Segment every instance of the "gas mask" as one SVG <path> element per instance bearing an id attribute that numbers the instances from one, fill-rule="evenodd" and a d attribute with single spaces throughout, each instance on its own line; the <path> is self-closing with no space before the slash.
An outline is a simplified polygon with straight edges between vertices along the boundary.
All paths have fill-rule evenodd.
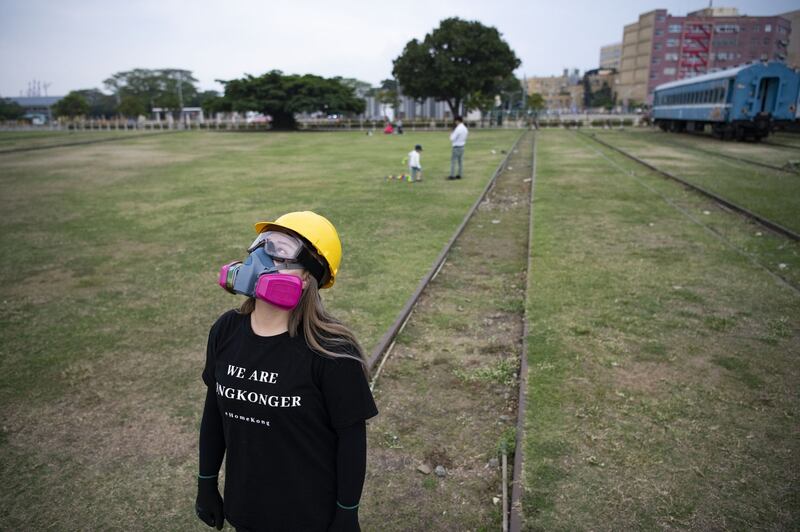
<path id="1" fill-rule="evenodd" d="M 285 310 L 291 310 L 297 305 L 302 294 L 302 280 L 296 276 L 279 272 L 291 269 L 308 269 L 319 280 L 317 273 L 324 270 L 313 257 L 299 238 L 289 234 L 275 231 L 261 232 L 248 250 L 249 256 L 243 261 L 235 261 L 225 265 L 220 270 L 218 284 L 227 291 L 261 299 Z"/>

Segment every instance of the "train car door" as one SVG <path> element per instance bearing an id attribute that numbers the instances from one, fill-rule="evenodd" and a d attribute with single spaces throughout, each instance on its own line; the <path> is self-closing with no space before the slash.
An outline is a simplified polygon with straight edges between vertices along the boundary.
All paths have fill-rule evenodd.
<path id="1" fill-rule="evenodd" d="M 755 111 L 758 113 L 767 113 L 774 114 L 776 105 L 780 80 L 778 77 L 765 77 L 760 80 L 759 87 L 759 108 Z"/>

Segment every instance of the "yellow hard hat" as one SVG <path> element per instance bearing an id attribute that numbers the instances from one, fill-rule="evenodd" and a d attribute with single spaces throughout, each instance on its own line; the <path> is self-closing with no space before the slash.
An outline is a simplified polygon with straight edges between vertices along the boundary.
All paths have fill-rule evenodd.
<path id="1" fill-rule="evenodd" d="M 273 222 L 265 221 L 256 223 L 255 228 L 257 235 L 267 230 L 278 228 L 288 229 L 304 238 L 325 261 L 328 272 L 328 280 L 319 288 L 328 288 L 334 285 L 342 255 L 341 243 L 336 229 L 328 219 L 311 211 L 298 211 L 288 213 L 281 216 Z"/>

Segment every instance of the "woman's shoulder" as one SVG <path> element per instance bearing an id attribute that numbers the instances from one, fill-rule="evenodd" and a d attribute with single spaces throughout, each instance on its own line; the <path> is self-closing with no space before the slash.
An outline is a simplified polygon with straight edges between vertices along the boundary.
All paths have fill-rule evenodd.
<path id="1" fill-rule="evenodd" d="M 241 322 L 245 315 L 239 313 L 237 309 L 234 308 L 227 311 L 220 315 L 211 327 L 211 334 L 216 335 L 223 334 L 238 326 Z"/>

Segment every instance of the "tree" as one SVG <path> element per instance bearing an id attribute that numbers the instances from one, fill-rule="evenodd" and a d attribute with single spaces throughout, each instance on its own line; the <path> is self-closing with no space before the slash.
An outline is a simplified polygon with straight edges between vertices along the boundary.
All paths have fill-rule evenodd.
<path id="1" fill-rule="evenodd" d="M 398 85 L 396 80 L 392 79 L 383 79 L 381 83 L 376 95 L 379 102 L 383 105 L 390 105 L 393 111 L 394 118 L 397 119 L 399 103 Z"/>
<path id="2" fill-rule="evenodd" d="M 66 96 L 55 103 L 51 108 L 56 117 L 63 117 L 74 118 L 78 116 L 85 116 L 89 114 L 90 107 L 84 96 L 83 96 L 75 91 L 70 91 Z"/>
<path id="3" fill-rule="evenodd" d="M 104 81 L 105 86 L 114 93 L 119 107 L 126 99 L 125 112 L 120 109 L 120 113 L 130 116 L 131 110 L 135 110 L 140 114 L 146 114 L 156 107 L 164 108 L 178 111 L 198 96 L 196 84 L 197 80 L 192 75 L 191 71 L 179 69 L 136 69 L 116 73 Z"/>
<path id="4" fill-rule="evenodd" d="M 284 75 L 280 70 L 273 70 L 257 77 L 248 74 L 244 78 L 225 81 L 219 80 L 225 87 L 225 98 L 233 111 L 255 111 L 272 116 L 272 128 L 277 129 L 292 129 L 296 128 L 295 114 L 303 112 L 323 112 L 327 114 L 363 113 L 366 102 L 354 95 L 353 89 L 344 85 L 337 79 L 328 79 L 314 75 Z"/>
<path id="5" fill-rule="evenodd" d="M 96 88 L 91 89 L 84 89 L 73 92 L 83 97 L 90 107 L 87 116 L 108 118 L 113 117 L 117 112 L 117 105 L 114 95 L 109 95 L 102 92 Z"/>
<path id="6" fill-rule="evenodd" d="M 528 96 L 526 101 L 527 111 L 533 114 L 534 123 L 538 124 L 538 118 L 539 112 L 545 108 L 545 100 L 541 93 L 533 93 Z"/>
<path id="7" fill-rule="evenodd" d="M 146 114 L 148 110 L 146 104 L 139 98 L 132 96 L 126 96 L 121 97 L 123 98 L 117 108 L 118 113 L 126 117 L 136 117 Z"/>
<path id="8" fill-rule="evenodd" d="M 335 77 L 331 79 L 335 79 L 347 87 L 351 88 L 358 97 L 362 98 L 370 94 L 372 90 L 372 86 L 370 83 L 354 78 L 347 78 Z"/>
<path id="9" fill-rule="evenodd" d="M 0 98 L 0 120 L 16 120 L 21 118 L 25 113 L 25 109 L 11 99 Z"/>
<path id="10" fill-rule="evenodd" d="M 486 26 L 476 21 L 466 21 L 456 17 L 443 20 L 438 27 L 424 37 L 422 42 L 414 39 L 407 43 L 401 55 L 393 61 L 393 74 L 398 80 L 405 94 L 418 98 L 432 97 L 447 102 L 453 115 L 459 114 L 464 101 L 477 93 L 488 96 L 497 94 L 500 83 L 509 77 L 521 63 L 496 28 Z"/>

